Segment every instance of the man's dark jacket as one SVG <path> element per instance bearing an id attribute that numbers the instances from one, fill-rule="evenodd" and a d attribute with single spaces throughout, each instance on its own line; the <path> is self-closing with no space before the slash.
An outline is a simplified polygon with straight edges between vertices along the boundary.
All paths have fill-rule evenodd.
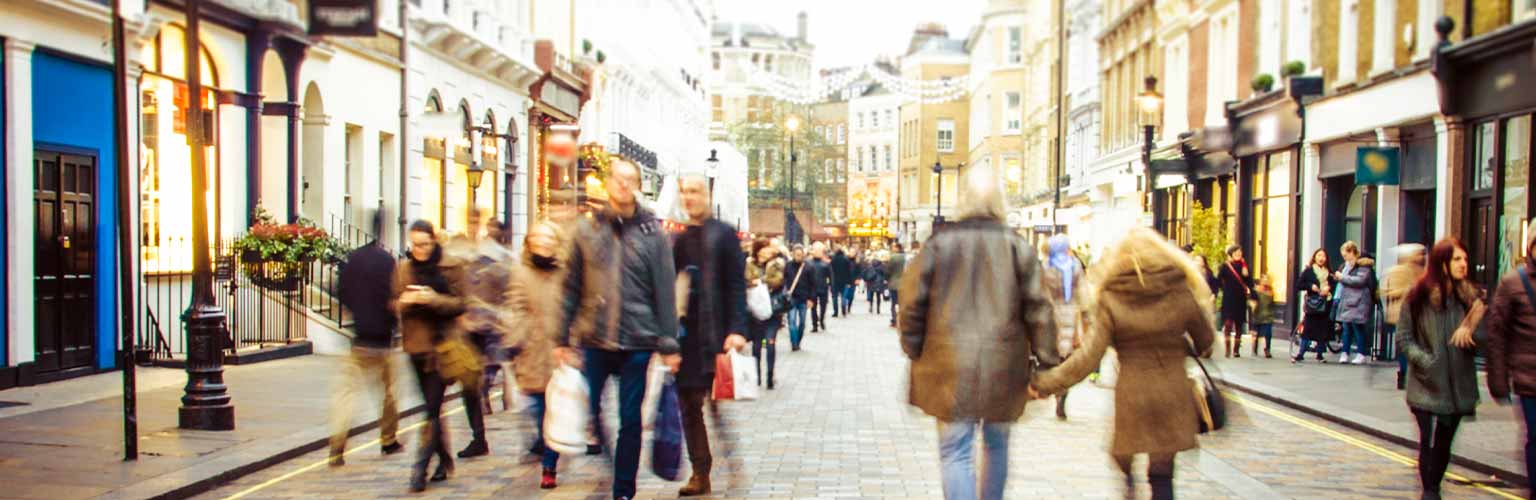
<path id="1" fill-rule="evenodd" d="M 725 337 L 732 332 L 748 337 L 745 292 L 745 256 L 740 249 L 740 241 L 734 228 L 715 219 L 710 219 L 699 225 L 687 227 L 674 241 L 675 268 L 690 275 L 690 284 L 686 317 L 681 320 L 687 333 L 679 342 L 683 361 L 677 376 L 678 385 L 685 387 L 711 387 L 713 380 L 716 356 L 722 352 Z M 700 262 L 685 262 L 694 255 Z M 695 245 L 702 248 L 684 248 Z"/>
<path id="2" fill-rule="evenodd" d="M 842 250 L 838 250 L 834 254 L 831 265 L 832 271 L 832 284 L 835 290 L 839 290 L 851 284 L 854 280 L 853 267 L 853 263 Z"/>
<path id="3" fill-rule="evenodd" d="M 811 270 L 816 272 L 812 294 L 816 297 L 824 297 L 830 294 L 832 289 L 833 277 L 833 273 L 831 265 L 826 260 L 818 258 L 812 258 L 813 267 L 806 272 L 809 274 Z"/>
<path id="4" fill-rule="evenodd" d="M 350 253 L 340 271 L 338 293 L 341 303 L 351 311 L 353 316 L 354 344 L 359 347 L 389 348 L 396 328 L 397 317 L 390 307 L 392 296 L 391 285 L 396 266 L 396 260 L 390 253 L 375 241 L 356 249 Z"/>
<path id="5" fill-rule="evenodd" d="M 571 319 L 569 327 L 561 330 L 557 344 L 613 351 L 658 351 L 663 354 L 678 353 L 677 332 L 675 270 L 669 237 L 653 214 L 638 206 L 634 215 L 627 218 L 605 211 L 596 217 L 579 219 L 570 257 L 565 300 L 566 317 Z"/>
<path id="6" fill-rule="evenodd" d="M 797 262 L 792 259 L 787 262 L 784 278 L 784 286 L 794 288 L 787 288 L 791 301 L 797 305 L 807 302 L 813 297 L 816 272 L 813 265 L 806 265 L 810 258 Z"/>

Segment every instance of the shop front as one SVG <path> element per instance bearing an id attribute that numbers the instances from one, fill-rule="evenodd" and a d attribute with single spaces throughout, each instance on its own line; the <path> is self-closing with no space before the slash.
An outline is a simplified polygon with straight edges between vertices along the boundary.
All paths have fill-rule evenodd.
<path id="1" fill-rule="evenodd" d="M 533 173 L 528 180 L 535 196 L 530 196 L 531 210 L 536 219 L 569 217 L 583 210 L 589 181 L 581 175 L 576 143 L 580 130 L 575 123 L 588 96 L 588 74 L 564 55 L 556 52 L 551 41 L 541 40 L 535 43 L 535 64 L 544 73 L 530 86 L 529 132 Z"/>
<path id="2" fill-rule="evenodd" d="M 1532 82 L 1536 82 L 1536 54 L 1532 54 L 1536 38 L 1536 18 L 1527 20 L 1438 50 L 1432 55 L 1432 68 L 1438 80 L 1443 112 L 1461 127 L 1452 147 L 1451 186 L 1456 197 L 1453 201 L 1462 211 L 1460 232 L 1469 251 L 1474 278 L 1487 287 L 1497 282 L 1500 276 L 1516 268 L 1523 259 L 1524 229 L 1535 207 L 1528 190 L 1532 184 L 1531 149 L 1536 140 L 1533 134 L 1533 121 L 1536 117 L 1536 92 L 1531 91 Z"/>
<path id="3" fill-rule="evenodd" d="M 1238 244 L 1242 247 L 1254 278 L 1270 277 L 1277 303 L 1287 304 L 1297 260 L 1299 227 L 1296 223 L 1300 196 L 1297 189 L 1303 124 L 1301 109 L 1296 100 L 1281 90 L 1229 106 L 1235 145 L 1233 153 L 1237 158 L 1240 173 L 1238 184 L 1241 222 L 1237 225 Z"/>
<path id="4" fill-rule="evenodd" d="M 1227 241 L 1238 241 L 1238 226 L 1241 192 L 1237 187 L 1237 162 L 1230 154 L 1230 134 L 1225 128 L 1210 127 L 1181 134 L 1177 142 L 1152 151 L 1150 169 L 1153 181 L 1150 202 L 1154 228 L 1175 243 L 1182 246 L 1194 244 L 1194 211 L 1198 208 L 1213 209 L 1220 219 Z"/>

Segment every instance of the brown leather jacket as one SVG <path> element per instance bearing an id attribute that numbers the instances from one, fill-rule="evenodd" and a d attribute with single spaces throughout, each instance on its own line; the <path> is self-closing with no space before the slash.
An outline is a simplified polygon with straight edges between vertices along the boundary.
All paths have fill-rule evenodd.
<path id="1" fill-rule="evenodd" d="M 1490 393 L 1496 399 L 1508 398 L 1512 383 L 1514 393 L 1523 397 L 1536 397 L 1536 307 L 1529 300 L 1518 270 L 1507 274 L 1499 283 L 1488 311 L 1487 322 L 1488 343 L 1487 356 L 1487 381 Z M 1533 286 L 1536 286 L 1536 277 L 1531 277 Z"/>
<path id="2" fill-rule="evenodd" d="M 1027 400 L 1027 390 L 1036 364 L 1048 369 L 1061 361 L 1056 345 L 1057 329 L 1051 304 L 1040 282 L 1041 265 L 1032 246 L 997 219 L 970 219 L 955 223 L 931 239 L 905 273 L 899 290 L 900 338 L 904 352 L 911 360 L 909 392 L 910 403 L 943 422 L 964 419 L 1011 421 L 1021 417 Z"/>
<path id="3" fill-rule="evenodd" d="M 438 265 L 452 290 L 452 294 L 438 294 L 433 302 L 411 306 L 402 306 L 397 302 L 408 286 L 421 284 L 413 274 L 410 258 L 404 259 L 398 263 L 393 281 L 391 306 L 395 308 L 401 319 L 402 347 L 408 354 L 423 354 L 433 352 L 436 343 L 452 336 L 460 335 L 457 318 L 467 309 L 463 291 L 463 264 L 459 259 L 444 256 Z"/>

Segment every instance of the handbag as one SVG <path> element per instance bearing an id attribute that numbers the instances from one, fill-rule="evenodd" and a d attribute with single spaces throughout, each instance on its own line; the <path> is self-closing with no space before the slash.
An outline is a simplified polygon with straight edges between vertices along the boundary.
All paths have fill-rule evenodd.
<path id="1" fill-rule="evenodd" d="M 747 290 L 746 297 L 747 305 L 752 317 L 760 321 L 765 321 L 772 317 L 774 313 L 774 306 L 773 299 L 765 284 L 761 282 Z"/>
<path id="2" fill-rule="evenodd" d="M 1219 430 L 1225 427 L 1227 416 L 1225 398 L 1220 389 L 1204 366 L 1194 348 L 1194 343 L 1190 342 L 1190 354 L 1201 371 L 1202 376 L 1197 378 L 1190 378 L 1195 398 L 1198 426 L 1197 432 L 1203 434 Z"/>
<path id="3" fill-rule="evenodd" d="M 760 391 L 758 377 L 754 360 L 749 356 L 738 350 L 732 350 L 724 354 L 730 357 L 732 384 L 734 391 L 734 400 L 743 401 L 759 399 Z"/>
<path id="4" fill-rule="evenodd" d="M 807 264 L 803 262 L 796 273 L 791 285 L 788 289 L 782 290 L 773 295 L 773 314 L 782 314 L 789 311 L 793 306 L 790 295 L 793 290 L 795 290 Z"/>
<path id="5" fill-rule="evenodd" d="M 659 403 L 653 434 L 651 464 L 653 473 L 664 480 L 673 481 L 680 479 L 683 450 L 683 433 L 678 393 L 675 382 L 669 378 L 659 390 L 658 404 Z"/>
<path id="6" fill-rule="evenodd" d="M 562 454 L 577 455 L 584 454 L 587 449 L 589 413 L 589 387 L 585 378 L 579 370 L 563 364 L 556 368 L 545 391 L 546 407 L 543 424 L 543 438 L 547 447 Z"/>
<path id="7" fill-rule="evenodd" d="M 482 368 L 479 355 L 462 339 L 450 338 L 438 343 L 435 347 L 436 368 L 440 377 L 446 381 L 458 381 L 468 387 L 478 382 Z"/>

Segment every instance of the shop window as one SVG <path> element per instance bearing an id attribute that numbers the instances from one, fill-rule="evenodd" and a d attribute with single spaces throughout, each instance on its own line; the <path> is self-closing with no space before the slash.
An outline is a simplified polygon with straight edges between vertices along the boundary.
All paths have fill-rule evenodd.
<path id="1" fill-rule="evenodd" d="M 1355 186 L 1347 201 L 1343 235 L 1344 241 L 1353 241 L 1359 244 L 1362 240 L 1363 232 L 1364 198 L 1366 186 Z"/>
<path id="2" fill-rule="evenodd" d="M 166 25 L 141 54 L 145 72 L 140 88 L 141 124 L 139 197 L 141 266 L 145 273 L 183 273 L 191 271 L 191 206 L 193 199 L 191 188 L 191 161 L 193 153 L 188 145 L 187 114 L 192 105 L 185 79 L 185 31 L 178 25 Z M 204 164 L 208 171 L 208 186 L 218 186 L 218 150 L 215 129 L 218 117 L 215 95 L 219 81 L 209 52 L 205 48 L 200 56 L 204 89 L 200 106 L 204 129 Z M 210 220 L 218 221 L 217 189 L 208 189 L 205 200 Z"/>
<path id="3" fill-rule="evenodd" d="M 1516 268 L 1521 261 L 1522 233 L 1528 215 L 1526 210 L 1530 161 L 1532 115 L 1527 115 L 1506 120 L 1503 129 L 1503 154 L 1501 169 L 1502 182 L 1500 193 L 1501 208 L 1499 222 L 1499 275 Z"/>
<path id="4" fill-rule="evenodd" d="M 1492 189 L 1494 184 L 1495 164 L 1495 153 L 1494 144 L 1495 122 L 1487 122 L 1478 125 L 1475 132 L 1475 152 L 1473 170 L 1473 191 Z"/>
<path id="5" fill-rule="evenodd" d="M 1253 240 L 1249 243 L 1253 253 L 1247 256 L 1254 273 L 1254 279 L 1267 274 L 1271 279 L 1277 301 L 1287 303 L 1290 268 L 1288 253 L 1291 246 L 1291 155 L 1288 151 L 1259 157 L 1254 167 L 1252 201 L 1253 208 L 1252 221 Z"/>

